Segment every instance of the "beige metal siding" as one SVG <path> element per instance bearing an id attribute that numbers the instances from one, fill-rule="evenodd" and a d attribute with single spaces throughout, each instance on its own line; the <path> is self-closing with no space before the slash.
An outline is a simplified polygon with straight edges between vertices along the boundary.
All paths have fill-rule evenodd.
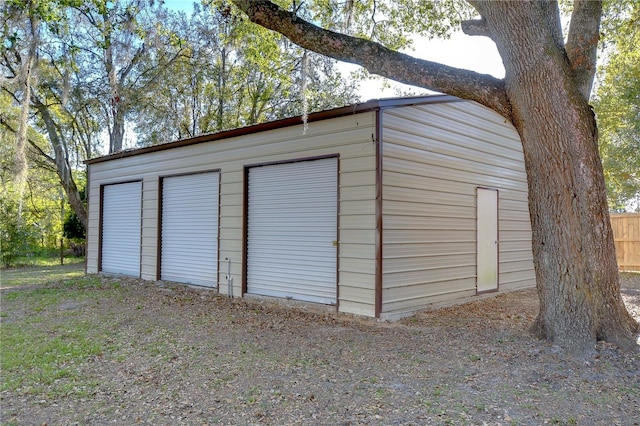
<path id="1" fill-rule="evenodd" d="M 383 115 L 383 291 L 381 316 L 394 319 L 432 304 L 476 295 L 476 188 L 481 187 L 497 189 L 499 193 L 499 291 L 535 285 L 530 241 L 531 235 L 527 205 L 527 185 L 520 142 L 515 129 L 496 113 L 472 102 L 455 102 L 389 109 Z"/>
<path id="2" fill-rule="evenodd" d="M 99 188 L 101 184 L 118 181 L 140 179 L 144 180 L 142 254 L 142 278 L 154 280 L 157 272 L 158 190 L 160 177 L 178 173 L 191 173 L 220 168 L 220 240 L 218 278 L 221 292 L 226 292 L 227 258 L 231 259 L 234 282 L 234 296 L 241 295 L 242 273 L 243 180 L 245 165 L 308 158 L 335 154 L 339 155 L 340 184 L 339 193 L 339 235 L 341 240 L 350 243 L 339 247 L 339 266 L 338 274 L 339 290 L 339 309 L 343 312 L 374 316 L 374 301 L 375 269 L 358 266 L 360 260 L 369 259 L 371 265 L 375 255 L 375 180 L 366 181 L 375 171 L 375 146 L 373 142 L 375 112 L 366 112 L 310 123 L 305 135 L 301 125 L 284 128 L 127 157 L 90 165 L 90 185 L 87 272 L 97 272 L 98 225 L 99 221 Z"/>

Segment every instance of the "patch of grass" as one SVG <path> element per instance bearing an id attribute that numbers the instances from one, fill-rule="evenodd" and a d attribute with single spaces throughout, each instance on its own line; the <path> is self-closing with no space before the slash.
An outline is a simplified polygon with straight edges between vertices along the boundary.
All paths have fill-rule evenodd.
<path id="1" fill-rule="evenodd" d="M 77 320 L 70 316 L 64 323 L 56 326 L 44 327 L 37 323 L 23 321 L 3 324 L 0 334 L 2 342 L 0 365 L 3 372 L 0 390 L 11 390 L 26 394 L 47 392 L 53 396 L 73 394 L 73 388 L 86 394 L 92 386 L 80 375 L 77 366 L 90 357 L 102 354 L 105 343 L 104 338 L 96 338 L 94 324 Z"/>
<path id="2" fill-rule="evenodd" d="M 69 278 L 64 280 L 60 283 L 60 287 L 65 289 L 74 290 L 101 290 L 120 287 L 120 283 L 116 282 L 112 283 L 104 283 L 99 276 L 95 275 L 80 275 L 82 276 Z"/>
<path id="3" fill-rule="evenodd" d="M 16 258 L 14 262 L 15 266 L 19 268 L 26 267 L 43 267 L 60 266 L 60 257 L 59 252 L 51 251 L 53 252 L 43 252 L 43 253 L 30 256 L 21 256 Z M 70 256 L 64 256 L 63 260 L 64 264 L 69 264 L 84 263 L 84 257 Z"/>
<path id="4" fill-rule="evenodd" d="M 2 298 L 3 302 L 7 304 L 3 310 L 6 315 L 6 308 L 10 308 L 12 304 L 20 303 L 37 313 L 47 309 L 52 306 L 57 306 L 66 301 L 75 301 L 95 298 L 99 296 L 94 290 L 103 290 L 117 287 L 102 283 L 98 276 L 84 276 L 63 281 L 57 284 L 43 287 L 37 287 L 33 289 L 27 289 L 19 290 L 19 286 L 14 290 L 3 293 Z"/>
<path id="5" fill-rule="evenodd" d="M 51 274 L 45 274 L 39 279 L 46 284 L 33 287 L 24 285 L 23 281 L 33 285 L 34 269 L 14 273 L 13 287 L 2 291 L 2 326 L 0 330 L 0 368 L 2 375 L 0 382 L 0 391 L 13 391 L 19 394 L 39 395 L 50 398 L 73 395 L 79 397 L 89 396 L 98 385 L 97 380 L 81 375 L 80 367 L 86 360 L 114 349 L 109 323 L 102 318 L 93 318 L 89 320 L 76 309 L 93 300 L 98 300 L 108 294 L 113 295 L 119 285 L 104 281 L 98 276 L 84 276 L 81 265 Z M 70 280 L 58 280 L 59 276 L 71 276 Z"/>
<path id="6" fill-rule="evenodd" d="M 640 396 L 640 385 L 632 384 L 628 385 L 619 385 L 617 390 L 620 394 L 624 395 L 628 395 L 632 397 L 636 397 Z"/>
<path id="7" fill-rule="evenodd" d="M 50 306 L 59 304 L 64 294 L 61 290 L 48 288 L 38 288 L 30 291 L 18 292 L 13 292 L 3 295 L 3 301 L 8 302 L 17 302 L 27 304 L 35 312 L 41 312 Z"/>
<path id="8" fill-rule="evenodd" d="M 0 271 L 0 287 L 11 287 L 31 285 L 39 285 L 51 282 L 68 279 L 82 277 L 84 274 L 84 263 L 83 259 L 75 258 L 80 260 L 79 262 L 62 265 L 39 266 L 19 268 L 4 269 Z"/>

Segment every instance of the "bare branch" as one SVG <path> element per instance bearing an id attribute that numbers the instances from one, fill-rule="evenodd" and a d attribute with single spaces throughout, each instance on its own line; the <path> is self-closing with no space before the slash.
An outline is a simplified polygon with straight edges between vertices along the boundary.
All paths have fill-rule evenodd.
<path id="1" fill-rule="evenodd" d="M 157 79 L 161 73 L 166 68 L 182 57 L 187 57 L 184 55 L 185 49 L 180 48 L 166 63 L 160 63 L 160 62 L 156 65 L 146 69 L 136 78 L 131 86 L 136 86 L 142 77 L 146 77 L 147 81 L 141 84 L 139 91 L 141 92 L 138 96 L 138 98 L 144 93 L 151 84 L 157 83 Z M 130 101 L 132 102 L 137 102 L 137 98 Z M 166 55 L 162 54 L 163 59 Z"/>
<path id="2" fill-rule="evenodd" d="M 125 68 L 121 70 L 119 78 L 119 83 L 122 85 L 128 75 L 147 50 L 144 42 L 141 47 L 139 47 L 133 57 L 129 63 Z"/>
<path id="3" fill-rule="evenodd" d="M 588 0 L 575 0 L 573 9 L 566 46 L 567 54 L 573 71 L 576 82 L 580 91 L 587 100 L 589 98 L 596 70 L 596 63 L 597 45 L 599 38 L 600 24 L 602 12 L 602 1 Z"/>
<path id="4" fill-rule="evenodd" d="M 326 30 L 310 23 L 266 0 L 232 0 L 246 14 L 250 20 L 266 28 L 279 32 L 301 47 L 338 60 L 361 65 L 370 72 L 401 82 L 457 96 L 461 98 L 475 101 L 497 111 L 505 117 L 511 120 L 511 111 L 504 87 L 504 81 L 491 76 L 420 59 L 388 49 L 375 42 Z"/>

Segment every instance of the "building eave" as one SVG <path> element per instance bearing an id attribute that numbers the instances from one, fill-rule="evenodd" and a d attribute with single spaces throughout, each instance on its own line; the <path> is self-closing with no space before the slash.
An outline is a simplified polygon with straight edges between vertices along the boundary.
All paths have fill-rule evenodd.
<path id="1" fill-rule="evenodd" d="M 276 129 L 303 124 L 302 116 L 296 116 L 219 132 L 160 144 L 136 149 L 127 150 L 112 154 L 94 158 L 85 161 L 86 164 L 93 164 L 139 155 L 225 139 Z M 391 108 L 434 103 L 453 102 L 462 100 L 453 96 L 440 94 L 411 97 L 374 99 L 365 102 L 318 112 L 309 114 L 307 119 L 308 123 L 371 111 Z"/>

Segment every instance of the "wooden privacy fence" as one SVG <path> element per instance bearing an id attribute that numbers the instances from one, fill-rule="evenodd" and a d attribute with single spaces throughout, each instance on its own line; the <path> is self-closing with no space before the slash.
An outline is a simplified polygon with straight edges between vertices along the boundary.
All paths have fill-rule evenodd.
<path id="1" fill-rule="evenodd" d="M 621 271 L 640 271 L 640 213 L 629 213 L 625 214 L 612 214 L 611 219 L 616 249 L 618 265 Z"/>

